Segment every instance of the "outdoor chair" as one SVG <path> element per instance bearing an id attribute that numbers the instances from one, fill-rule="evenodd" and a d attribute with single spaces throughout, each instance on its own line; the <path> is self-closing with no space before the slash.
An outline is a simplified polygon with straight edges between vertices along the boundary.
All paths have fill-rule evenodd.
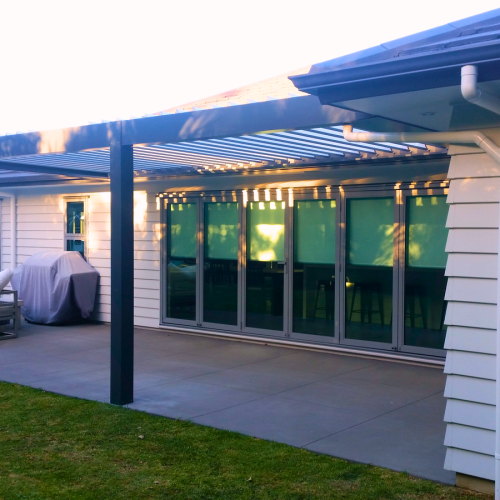
<path id="1" fill-rule="evenodd" d="M 0 321 L 1 329 L 6 328 L 11 331 L 0 331 L 0 340 L 3 340 L 17 337 L 21 319 L 20 309 L 21 303 L 18 299 L 17 291 L 11 290 L 0 290 Z M 12 328 L 9 328 L 10 323 L 12 320 Z"/>

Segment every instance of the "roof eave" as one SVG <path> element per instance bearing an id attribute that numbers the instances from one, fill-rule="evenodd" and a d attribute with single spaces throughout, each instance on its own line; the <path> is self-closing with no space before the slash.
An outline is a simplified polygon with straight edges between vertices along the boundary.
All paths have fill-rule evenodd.
<path id="1" fill-rule="evenodd" d="M 439 52 L 421 54 L 400 59 L 396 58 L 386 61 L 362 65 L 319 73 L 289 77 L 297 88 L 302 91 L 319 97 L 322 104 L 326 104 L 362 98 L 457 85 L 460 81 L 460 67 L 467 64 L 473 64 L 479 66 L 479 81 L 487 81 L 500 79 L 500 42 L 495 41 L 490 43 L 471 47 L 462 47 Z"/>

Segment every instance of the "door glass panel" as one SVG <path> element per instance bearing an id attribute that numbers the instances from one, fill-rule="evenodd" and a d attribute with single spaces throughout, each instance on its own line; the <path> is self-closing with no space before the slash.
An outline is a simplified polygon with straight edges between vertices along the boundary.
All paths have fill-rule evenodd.
<path id="1" fill-rule="evenodd" d="M 335 200 L 307 200 L 305 201 L 296 201 L 294 207 L 294 254 L 293 277 L 293 332 L 327 336 L 334 336 L 335 274 L 335 246 L 336 204 Z"/>
<path id="2" fill-rule="evenodd" d="M 168 204 L 167 213 L 167 317 L 172 318 L 196 321 L 196 211 L 196 203 L 184 203 L 182 204 Z"/>
<path id="3" fill-rule="evenodd" d="M 238 237 L 239 233 L 238 210 L 238 203 L 206 203 L 204 210 L 205 243 L 204 266 L 204 273 L 203 320 L 207 322 L 235 325 L 237 324 L 238 278 Z"/>
<path id="4" fill-rule="evenodd" d="M 444 319 L 446 309 L 445 296 L 446 283 L 445 270 L 447 257 L 445 250 L 447 235 L 446 222 L 448 211 L 448 207 L 445 196 L 413 196 L 407 198 L 406 215 L 406 254 L 404 316 L 404 336 L 406 345 L 431 348 L 443 349 L 446 330 Z"/>
<path id="5" fill-rule="evenodd" d="M 285 202 L 272 202 L 250 202 L 247 206 L 247 255 L 246 288 L 246 323 L 248 327 L 283 331 L 284 269 Z"/>
<path id="6" fill-rule="evenodd" d="M 375 342 L 392 343 L 392 311 L 394 236 L 394 198 L 347 199 L 346 272 L 345 320 L 345 338 Z"/>

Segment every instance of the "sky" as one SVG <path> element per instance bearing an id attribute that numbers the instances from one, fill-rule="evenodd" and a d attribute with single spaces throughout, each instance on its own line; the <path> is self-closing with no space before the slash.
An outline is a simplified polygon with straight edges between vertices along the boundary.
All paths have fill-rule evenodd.
<path id="1" fill-rule="evenodd" d="M 477 3 L 452 0 L 385 1 L 293 0 L 234 0 L 186 1 L 159 0 L 13 1 L 2 2 L 0 22 L 0 134 L 52 129 L 96 122 L 142 116 L 264 79 L 497 8 L 499 0 L 483 0 Z"/>

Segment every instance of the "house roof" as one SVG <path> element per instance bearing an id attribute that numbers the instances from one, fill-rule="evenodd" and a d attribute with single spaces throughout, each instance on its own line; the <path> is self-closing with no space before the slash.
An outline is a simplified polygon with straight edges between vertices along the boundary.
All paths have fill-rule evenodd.
<path id="1" fill-rule="evenodd" d="M 459 130 L 500 126 L 500 118 L 491 112 L 468 103 L 463 97 L 461 91 L 461 67 L 474 64 L 478 69 L 478 81 L 482 90 L 496 95 L 500 95 L 500 8 L 458 21 L 340 58 L 335 59 L 312 66 L 310 73 L 289 77 L 300 90 L 319 97 L 321 103 L 371 115 L 370 119 L 353 124 L 372 131 Z"/>
<path id="2" fill-rule="evenodd" d="M 308 66 L 297 70 L 292 71 L 245 86 L 234 89 L 208 97 L 170 108 L 154 114 L 157 115 L 192 111 L 252 103 L 285 98 L 304 96 L 309 94 L 299 91 L 288 77 L 307 73 L 312 66 Z"/>
<path id="3" fill-rule="evenodd" d="M 371 96 L 383 95 L 455 85 L 460 75 L 460 67 L 466 64 L 475 64 L 480 66 L 479 81 L 486 81 L 500 79 L 500 8 L 491 11 L 393 41 L 345 56 L 313 65 L 307 74 L 295 75 L 289 77 L 299 90 L 319 96 L 322 103 L 331 103 Z"/>

